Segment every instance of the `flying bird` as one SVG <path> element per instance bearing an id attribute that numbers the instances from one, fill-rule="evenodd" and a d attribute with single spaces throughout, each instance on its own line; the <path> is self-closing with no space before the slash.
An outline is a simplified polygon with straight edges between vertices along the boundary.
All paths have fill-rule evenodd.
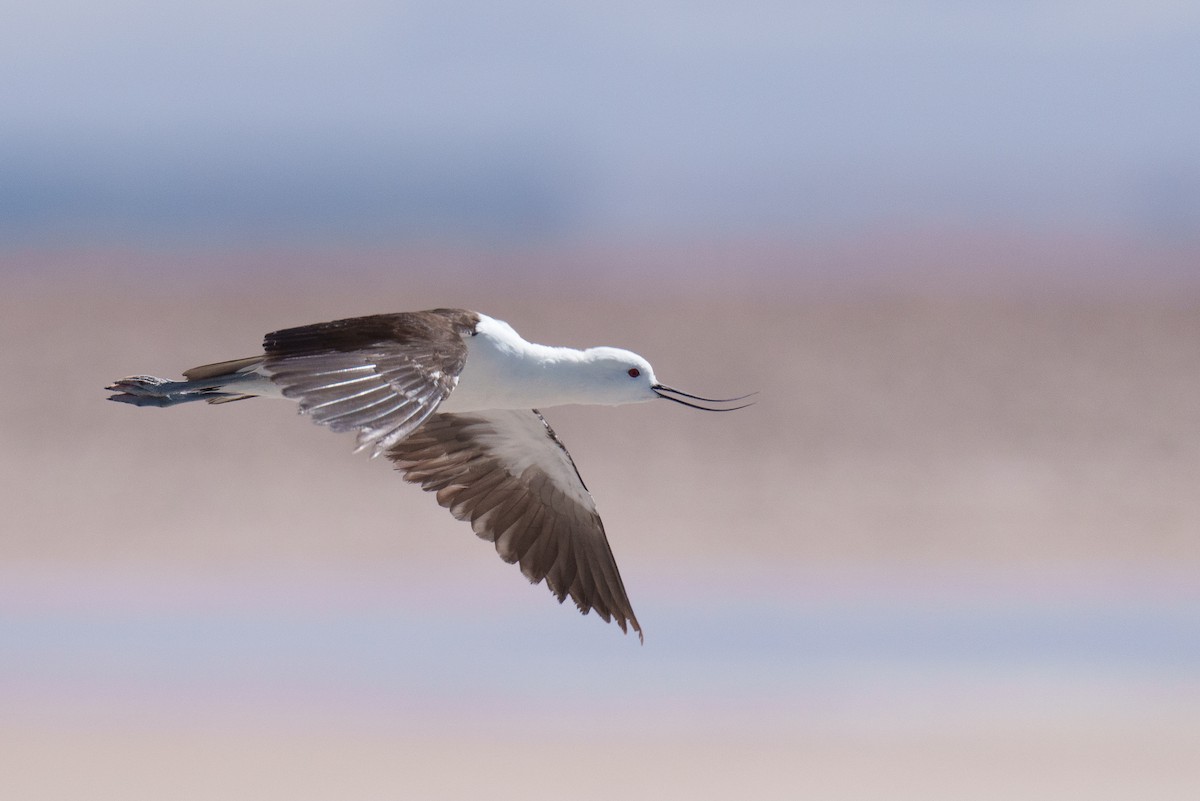
<path id="1" fill-rule="evenodd" d="M 532 584 L 544 581 L 561 604 L 569 594 L 583 615 L 593 610 L 603 619 L 644 636 L 627 596 L 596 506 L 565 447 L 537 409 L 568 404 L 616 405 L 664 399 L 705 411 L 730 411 L 750 404 L 728 406 L 751 396 L 711 400 L 660 384 L 649 361 L 632 352 L 607 346 L 581 350 L 529 343 L 505 322 L 465 309 L 434 310 L 365 316 L 286 329 L 266 334 L 261 355 L 201 366 L 185 371 L 183 382 L 142 375 L 124 378 L 107 387 L 111 400 L 138 406 L 166 407 L 201 400 L 216 404 L 256 397 L 284 398 L 298 403 L 300 413 L 337 432 L 356 431 L 358 450 L 386 456 L 407 480 L 435 493 L 437 502 L 494 545 L 502 560 L 516 564 Z"/>

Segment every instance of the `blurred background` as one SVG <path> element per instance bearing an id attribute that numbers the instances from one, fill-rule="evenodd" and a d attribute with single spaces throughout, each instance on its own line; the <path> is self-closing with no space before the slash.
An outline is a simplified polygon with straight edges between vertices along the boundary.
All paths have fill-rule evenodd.
<path id="1" fill-rule="evenodd" d="M 0 444 L 0 796 L 31 799 L 388 798 L 1193 798 L 1200 783 L 1200 109 L 1200 6 L 1187 2 L 839 3 L 203 3 L 49 1 L 6 8 L 0 35 Z M 506 320 L 534 342 L 631 347 L 651 360 L 663 381 L 706 395 L 762 391 L 755 407 L 715 419 L 673 405 L 549 410 L 597 501 L 647 642 L 557 604 L 414 487 L 275 401 L 148 411 L 103 402 L 106 382 L 256 353 L 265 331 L 338 317 L 436 306 L 471 307 Z"/>

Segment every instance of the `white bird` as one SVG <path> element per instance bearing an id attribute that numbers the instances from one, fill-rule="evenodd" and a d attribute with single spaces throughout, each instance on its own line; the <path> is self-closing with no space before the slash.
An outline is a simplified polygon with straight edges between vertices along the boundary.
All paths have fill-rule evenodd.
<path id="1" fill-rule="evenodd" d="M 583 615 L 593 610 L 607 622 L 614 619 L 623 631 L 643 632 L 631 607 L 594 502 L 569 454 L 537 409 L 566 404 L 618 405 L 664 398 L 705 411 L 730 411 L 744 406 L 705 407 L 681 398 L 721 405 L 749 398 L 708 399 L 675 390 L 657 381 L 651 364 L 631 351 L 603 346 L 582 350 L 529 343 L 505 322 L 461 308 L 366 316 L 281 330 L 265 335 L 262 355 L 191 368 L 181 382 L 146 376 L 126 377 L 109 386 L 111 400 L 141 406 L 165 407 L 197 400 L 220 403 L 261 396 L 297 401 L 300 412 L 335 431 L 357 431 L 358 449 L 386 455 L 407 480 L 436 493 L 437 502 L 459 519 L 468 521 L 478 536 L 493 543 L 502 559 L 518 566 L 531 583 L 545 582 L 561 604 L 569 594 Z"/>

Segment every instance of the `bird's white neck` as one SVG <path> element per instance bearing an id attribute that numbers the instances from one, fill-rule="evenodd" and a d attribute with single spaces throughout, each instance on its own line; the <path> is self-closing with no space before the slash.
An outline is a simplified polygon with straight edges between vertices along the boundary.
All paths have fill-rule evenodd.
<path id="1" fill-rule="evenodd" d="M 594 359 L 590 352 L 566 347 L 553 347 L 527 342 L 507 324 L 481 314 L 475 335 L 467 338 L 468 356 L 457 386 L 439 409 L 448 412 L 465 412 L 492 409 L 528 409 L 571 404 L 606 403 L 603 383 L 597 380 Z"/>

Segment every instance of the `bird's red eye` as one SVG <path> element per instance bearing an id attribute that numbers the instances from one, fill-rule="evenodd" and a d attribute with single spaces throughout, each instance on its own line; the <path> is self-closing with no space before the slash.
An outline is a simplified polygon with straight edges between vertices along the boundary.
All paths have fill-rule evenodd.
<path id="1" fill-rule="evenodd" d="M 627 371 L 629 376 L 635 378 L 640 376 L 640 372 L 638 368 L 631 368 Z"/>

